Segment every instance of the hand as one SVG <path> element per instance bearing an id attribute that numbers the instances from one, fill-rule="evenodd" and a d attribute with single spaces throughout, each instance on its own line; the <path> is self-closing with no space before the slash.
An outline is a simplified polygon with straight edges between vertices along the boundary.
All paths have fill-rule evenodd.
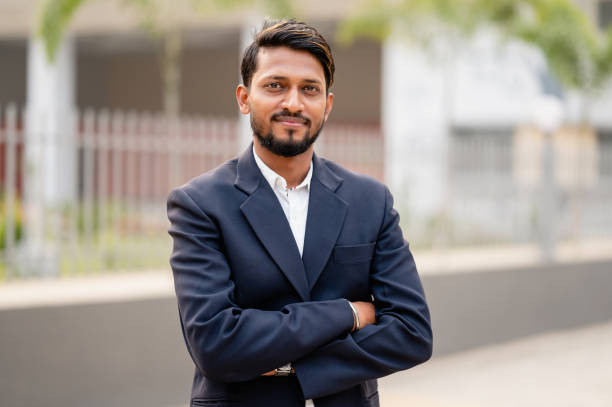
<path id="1" fill-rule="evenodd" d="M 373 304 L 369 302 L 364 302 L 359 301 L 355 302 L 351 302 L 356 311 L 359 318 L 360 324 L 360 329 L 361 329 L 368 325 L 376 323 L 375 308 Z"/>

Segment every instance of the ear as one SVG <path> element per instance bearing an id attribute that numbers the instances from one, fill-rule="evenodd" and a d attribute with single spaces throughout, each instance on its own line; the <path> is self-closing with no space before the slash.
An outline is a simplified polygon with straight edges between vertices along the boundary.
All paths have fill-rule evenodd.
<path id="1" fill-rule="evenodd" d="M 330 92 L 329 92 L 327 96 L 326 97 L 326 106 L 324 116 L 325 121 L 326 121 L 333 107 L 334 94 Z"/>
<path id="2" fill-rule="evenodd" d="M 243 114 L 248 114 L 250 113 L 250 109 L 248 104 L 249 90 L 245 85 L 239 84 L 236 90 L 236 97 L 240 112 Z"/>

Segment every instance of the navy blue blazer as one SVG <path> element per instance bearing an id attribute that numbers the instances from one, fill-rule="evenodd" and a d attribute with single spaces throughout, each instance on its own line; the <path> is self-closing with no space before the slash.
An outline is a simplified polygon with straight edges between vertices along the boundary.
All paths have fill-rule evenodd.
<path id="1" fill-rule="evenodd" d="M 195 367 L 190 406 L 262 406 L 303 407 L 305 399 L 313 398 L 317 407 L 350 406 L 379 406 L 376 378 L 414 366 L 431 358 L 432 340 L 429 312 L 414 261 L 398 224 L 399 216 L 393 208 L 392 196 L 384 185 L 370 178 L 353 173 L 330 161 L 314 156 L 304 249 L 301 257 L 280 203 L 258 168 L 250 146 L 241 156 L 199 176 L 170 193 L 167 206 L 173 249 L 170 259 L 184 338 Z M 353 315 L 346 299 L 353 301 L 374 301 L 377 322 L 351 334 Z M 259 375 L 292 362 L 296 374 L 288 377 L 263 377 Z"/>

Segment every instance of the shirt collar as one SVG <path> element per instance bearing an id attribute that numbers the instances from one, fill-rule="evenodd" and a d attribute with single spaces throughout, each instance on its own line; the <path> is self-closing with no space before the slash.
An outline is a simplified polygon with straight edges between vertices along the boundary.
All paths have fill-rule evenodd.
<path id="1" fill-rule="evenodd" d="M 253 145 L 253 153 L 255 161 L 258 167 L 262 173 L 264 177 L 271 187 L 272 189 L 279 188 L 286 189 L 287 185 L 286 180 L 265 164 L 257 154 Z M 305 178 L 299 185 L 294 188 L 296 190 L 303 188 L 309 189 L 310 182 L 312 177 L 313 169 L 313 164 L 311 159 L 309 170 Z"/>

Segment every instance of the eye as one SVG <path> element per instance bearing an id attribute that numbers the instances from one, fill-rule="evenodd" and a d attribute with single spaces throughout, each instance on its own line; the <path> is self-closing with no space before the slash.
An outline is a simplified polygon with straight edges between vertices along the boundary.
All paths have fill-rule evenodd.
<path id="1" fill-rule="evenodd" d="M 317 86 L 313 85 L 305 85 L 303 88 L 304 91 L 308 93 L 314 94 L 319 92 L 319 88 Z"/>
<path id="2" fill-rule="evenodd" d="M 271 89 L 281 89 L 282 86 L 281 85 L 279 82 L 272 82 L 265 84 L 264 87 Z"/>

